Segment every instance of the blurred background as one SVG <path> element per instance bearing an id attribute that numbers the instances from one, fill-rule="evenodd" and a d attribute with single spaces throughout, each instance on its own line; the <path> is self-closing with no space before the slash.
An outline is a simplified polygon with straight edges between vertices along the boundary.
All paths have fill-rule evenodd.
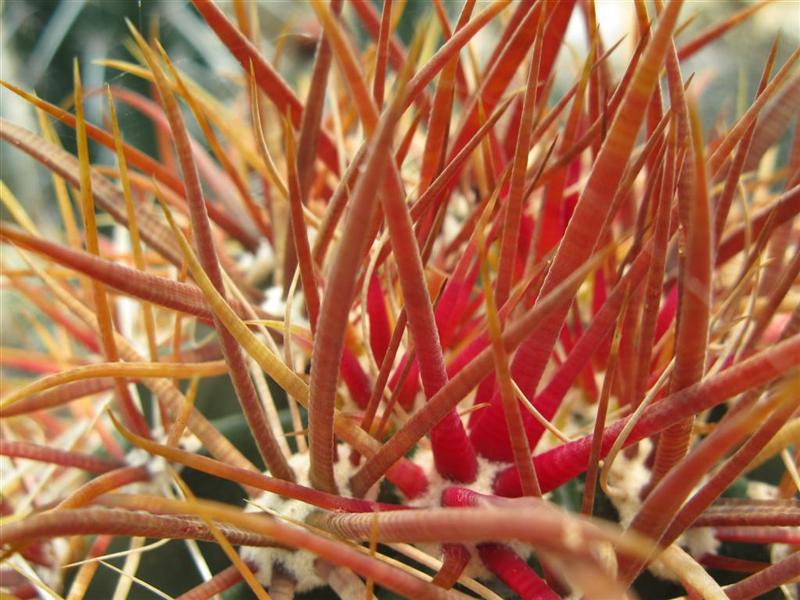
<path id="1" fill-rule="evenodd" d="M 79 58 L 85 89 L 100 89 L 106 82 L 150 94 L 147 83 L 96 63 L 101 58 L 132 60 L 125 18 L 145 33 L 155 31 L 176 65 L 221 100 L 235 102 L 241 68 L 186 0 L 0 0 L 0 77 L 59 105 L 71 100 L 73 59 Z M 682 64 L 684 78 L 695 72 L 694 89 L 702 89 L 699 106 L 707 130 L 720 118 L 729 124 L 750 103 L 773 39 L 781 32 L 778 66 L 800 43 L 800 0 L 779 0 L 766 6 L 745 23 Z M 271 59 L 280 45 L 282 56 L 277 68 L 290 84 L 301 90 L 307 80 L 319 28 L 307 3 L 291 0 L 266 0 L 256 4 L 261 28 L 262 53 Z M 0 176 L 44 230 L 60 227 L 48 172 L 7 144 L 0 142 Z M 190 557 L 181 544 L 171 543 L 159 551 L 145 553 L 139 576 L 171 595 L 182 592 L 198 577 Z M 223 379 L 205 390 L 197 403 L 231 439 L 242 445 L 250 442 L 237 408 L 219 401 L 234 397 Z M 697 33 L 753 3 L 739 0 L 696 0 L 685 4 L 682 21 L 691 21 L 679 35 L 679 44 L 693 38 Z M 607 48 L 617 41 L 634 25 L 633 3 L 627 0 L 597 0 L 596 6 L 600 31 Z M 566 51 L 561 51 L 559 71 L 564 86 L 574 80 L 586 51 L 586 31 L 579 9 L 568 29 Z M 155 151 L 152 124 L 131 109 L 119 104 L 120 117 L 126 141 L 149 153 Z M 0 116 L 38 131 L 33 109 L 5 89 L 0 91 Z M 186 478 L 198 495 L 236 501 L 236 487 L 188 471 Z M 408 42 L 420 20 L 431 16 L 431 0 L 409 0 L 397 32 Z M 87 599 L 110 598 L 117 578 L 108 570 L 95 581 Z M 497 28 L 488 27 L 472 44 L 479 61 L 494 49 Z M 650 598 L 669 597 L 680 592 L 680 588 L 653 581 L 639 592 Z M 630 55 L 634 41 L 629 35 L 612 58 L 611 65 L 620 73 Z M 98 96 L 87 100 L 87 118 L 102 125 L 105 107 Z M 217 547 L 204 543 L 203 551 L 214 571 L 227 564 Z M 109 162 L 113 159 L 106 149 L 92 147 L 94 162 Z M 66 147 L 74 147 L 74 133 L 63 126 L 58 130 Z M 569 505 L 571 496 L 580 494 L 580 490 L 559 489 L 560 503 Z M 14 311 L 3 302 L 1 324 L 12 325 Z M 454 21 L 463 1 L 443 0 Z M 154 594 L 134 585 L 129 598 L 153 598 Z M 346 3 L 345 18 L 354 32 L 361 30 Z M 241 587 L 225 595 L 227 599 L 251 597 Z M 327 597 L 323 592 L 306 597 Z M 227 10 L 230 2 L 218 2 Z M 361 43 L 370 43 L 362 34 Z M 559 94 L 558 82 L 553 93 Z"/>

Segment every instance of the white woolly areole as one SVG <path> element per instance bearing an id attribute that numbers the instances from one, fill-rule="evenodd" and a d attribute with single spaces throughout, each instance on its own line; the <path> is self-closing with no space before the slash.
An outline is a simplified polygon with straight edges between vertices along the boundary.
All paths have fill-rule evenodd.
<path id="1" fill-rule="evenodd" d="M 266 271 L 271 270 L 274 264 L 274 253 L 270 244 L 260 240 L 255 252 L 243 251 L 237 262 L 237 266 L 244 271 L 249 271 L 255 268 Z"/>
<path id="2" fill-rule="evenodd" d="M 300 593 L 328 585 L 316 573 L 314 567 L 316 555 L 303 550 L 290 550 L 281 548 L 241 547 L 240 554 L 242 559 L 253 564 L 256 569 L 256 577 L 262 585 L 271 585 L 273 566 L 279 564 L 283 572 L 296 581 L 296 592 Z M 264 492 L 245 508 L 245 512 L 263 512 L 274 513 L 291 526 L 293 521 L 302 523 L 317 507 L 297 500 L 286 498 L 270 492 Z M 347 446 L 339 445 L 339 461 L 334 464 L 334 477 L 342 495 L 350 495 L 349 479 L 357 469 L 349 461 Z M 298 484 L 310 487 L 309 476 L 309 453 L 291 455 L 288 461 L 295 473 Z M 366 499 L 374 501 L 379 490 L 377 484 L 366 494 Z"/>
<path id="3" fill-rule="evenodd" d="M 720 545 L 720 543 L 715 536 L 711 527 L 696 527 L 688 530 L 678 538 L 677 543 L 685 547 L 693 557 L 699 558 L 706 554 L 711 554 L 716 553 Z"/>
<path id="4" fill-rule="evenodd" d="M 650 480 L 651 472 L 644 464 L 652 448 L 652 440 L 646 439 L 639 442 L 639 448 L 635 457 L 629 459 L 623 451 L 617 455 L 610 469 L 609 482 L 617 493 L 610 494 L 611 501 L 619 513 L 621 525 L 627 529 L 641 507 L 641 491 Z M 678 537 L 675 543 L 684 548 L 694 557 L 698 558 L 706 554 L 715 553 L 720 545 L 710 528 L 692 528 Z M 663 579 L 678 582 L 676 575 L 659 560 L 654 560 L 648 567 L 653 574 Z"/>
<path id="5" fill-rule="evenodd" d="M 278 315 L 282 318 L 285 314 L 286 308 L 286 301 L 283 296 L 283 287 L 276 285 L 268 288 L 263 292 L 263 300 L 259 307 L 262 310 L 272 315 Z M 302 294 L 295 293 L 292 299 L 292 303 L 290 307 L 292 324 L 302 327 L 309 327 L 308 319 L 304 312 L 304 300 Z"/>
<path id="6" fill-rule="evenodd" d="M 620 452 L 615 456 L 614 461 L 610 468 L 608 482 L 611 489 L 609 495 L 611 501 L 619 513 L 620 523 L 624 528 L 628 527 L 638 512 L 641 506 L 641 492 L 650 480 L 651 472 L 644 463 L 652 448 L 652 442 L 648 439 L 640 441 L 637 455 L 629 459 L 625 452 Z"/>
<path id="7" fill-rule="evenodd" d="M 428 488 L 424 494 L 409 501 L 407 505 L 423 508 L 440 507 L 442 494 L 446 488 L 455 486 L 467 488 L 478 493 L 489 495 L 493 494 L 492 485 L 498 473 L 507 467 L 509 463 L 492 462 L 482 457 L 477 457 L 478 467 L 476 480 L 469 484 L 462 484 L 444 479 L 435 468 L 432 451 L 428 449 L 419 449 L 414 455 L 411 460 L 423 469 L 429 481 Z M 469 550 L 471 558 L 462 575 L 469 577 L 486 580 L 494 578 L 493 574 L 485 567 L 479 557 L 475 543 L 465 543 L 464 546 Z M 526 561 L 532 553 L 532 549 L 530 545 L 515 541 L 509 541 L 505 542 Z M 429 543 L 414 545 L 431 556 L 442 558 L 442 544 Z"/>
<path id="8" fill-rule="evenodd" d="M 778 490 L 776 486 L 767 483 L 756 481 L 751 481 L 747 483 L 746 493 L 747 497 L 758 500 L 774 500 L 778 498 Z"/>
<path id="9" fill-rule="evenodd" d="M 286 307 L 283 297 L 283 290 L 281 286 L 273 286 L 264 290 L 264 299 L 260 306 L 261 309 L 268 313 L 276 315 L 283 315 Z"/>
<path id="10" fill-rule="evenodd" d="M 139 448 L 133 448 L 126 453 L 126 465 L 133 467 L 144 467 L 147 471 L 150 477 L 150 481 L 145 481 L 134 484 L 133 489 L 145 492 L 155 489 L 162 489 L 170 486 L 171 478 L 167 470 L 167 461 L 163 457 L 152 455 L 143 449 Z"/>

